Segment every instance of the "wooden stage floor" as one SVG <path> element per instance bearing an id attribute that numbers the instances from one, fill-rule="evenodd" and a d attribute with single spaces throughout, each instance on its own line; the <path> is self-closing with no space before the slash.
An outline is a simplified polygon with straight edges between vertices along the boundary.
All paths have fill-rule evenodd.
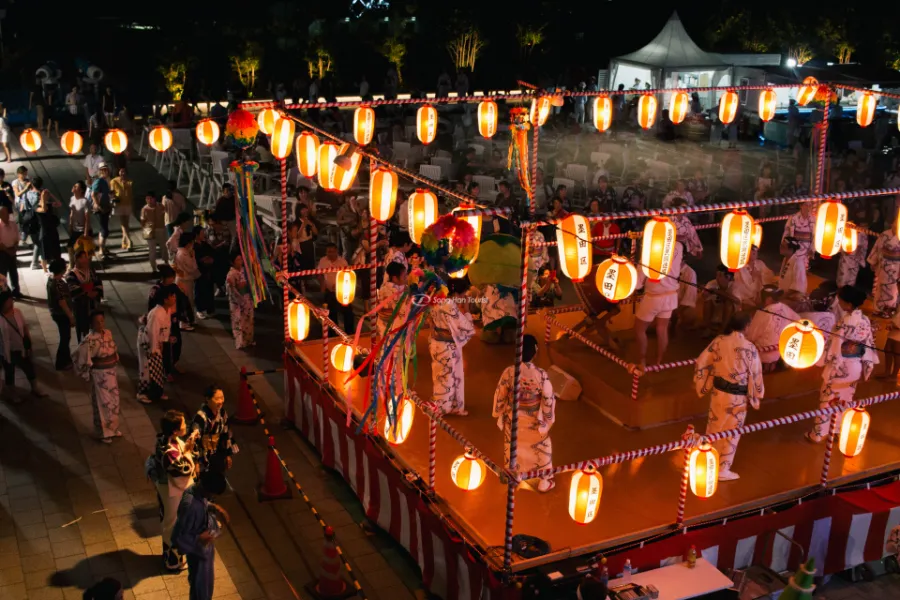
<path id="1" fill-rule="evenodd" d="M 517 492 L 514 532 L 536 536 L 550 542 L 552 553 L 539 559 L 516 560 L 515 568 L 520 570 L 568 556 L 592 552 L 667 530 L 675 522 L 683 453 L 675 452 L 602 469 L 604 488 L 598 517 L 589 525 L 575 524 L 567 514 L 569 474 L 558 476 L 556 489 L 544 494 L 523 489 Z M 722 484 L 714 497 L 703 501 L 689 494 L 686 516 L 689 524 L 796 497 L 818 488 L 825 445 L 811 445 L 802 438 L 811 420 L 743 436 L 733 468 L 742 479 Z M 555 464 L 564 464 L 676 440 L 684 433 L 688 420 L 638 431 L 625 429 L 609 420 L 596 406 L 583 400 L 557 403 L 557 420 L 551 431 Z M 450 465 L 463 449 L 442 430 L 438 430 L 436 491 L 468 536 L 485 547 L 497 547 L 497 556 L 503 552 L 506 488 L 491 474 L 480 489 L 470 492 L 461 491 L 450 481 Z M 503 463 L 502 434 L 491 415 L 493 394 L 503 369 L 513 363 L 514 347 L 484 345 L 476 336 L 464 349 L 468 417 L 448 417 L 448 421 L 499 465 Z M 866 446 L 860 456 L 847 460 L 835 450 L 830 472 L 831 482 L 844 483 L 900 468 L 900 400 L 871 407 L 872 423 Z M 578 353 L 578 359 L 590 366 L 577 376 L 586 391 L 606 380 L 617 386 L 630 386 L 631 379 L 624 370 L 592 352 Z M 418 412 L 409 440 L 394 450 L 400 461 L 425 476 L 428 471 L 428 423 Z M 764 403 L 760 411 L 750 411 L 748 424 L 817 408 L 817 393 L 811 392 Z M 426 331 L 419 338 L 418 376 L 414 388 L 422 399 L 429 399 L 432 387 Z M 330 370 L 330 381 L 358 410 L 363 406 L 364 379 L 345 384 L 346 375 Z M 529 330 L 542 342 L 537 364 L 548 369 L 557 351 L 549 353 L 543 344 L 544 320 L 535 314 L 529 318 Z M 897 383 L 875 379 L 859 384 L 858 398 L 895 391 Z M 305 362 L 320 374 L 322 360 L 321 340 L 298 346 Z M 676 370 L 669 384 L 678 391 L 693 393 L 692 368 Z M 821 369 L 813 368 L 799 376 L 807 389 L 819 387 Z M 581 312 L 556 316 L 569 327 L 581 319 Z M 700 433 L 705 430 L 705 418 L 690 420 Z M 877 341 L 883 345 L 883 331 Z"/>

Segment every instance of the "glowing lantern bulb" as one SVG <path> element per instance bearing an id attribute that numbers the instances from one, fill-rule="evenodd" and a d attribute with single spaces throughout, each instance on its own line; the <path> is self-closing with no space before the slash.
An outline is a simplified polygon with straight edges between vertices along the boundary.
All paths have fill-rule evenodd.
<path id="1" fill-rule="evenodd" d="M 345 306 L 349 306 L 353 301 L 355 297 L 356 287 L 356 275 L 354 271 L 348 269 L 344 269 L 335 274 L 335 294 L 339 303 Z"/>
<path id="2" fill-rule="evenodd" d="M 851 254 L 855 252 L 858 246 L 858 232 L 854 226 L 848 221 L 844 229 L 844 234 L 841 245 L 842 251 L 848 254 Z"/>
<path id="3" fill-rule="evenodd" d="M 493 137 L 497 132 L 498 118 L 498 108 L 495 102 L 487 100 L 479 103 L 478 108 L 478 122 L 479 132 L 482 137 L 489 139 Z"/>
<path id="4" fill-rule="evenodd" d="M 127 148 L 128 142 L 127 134 L 120 129 L 110 129 L 104 137 L 104 142 L 107 149 L 114 154 L 121 154 Z"/>
<path id="5" fill-rule="evenodd" d="M 295 152 L 297 160 L 298 169 L 303 176 L 307 178 L 311 178 L 315 176 L 318 170 L 319 140 L 317 136 L 307 131 L 303 131 L 297 137 L 295 141 Z"/>
<path id="6" fill-rule="evenodd" d="M 400 445 L 405 442 L 409 435 L 414 420 L 415 412 L 415 408 L 413 403 L 409 398 L 404 396 L 398 404 L 395 422 L 392 424 L 389 419 L 385 419 L 384 430 L 384 437 L 391 445 Z"/>
<path id="7" fill-rule="evenodd" d="M 754 223 L 752 238 L 752 245 L 757 248 L 761 248 L 761 243 L 763 236 L 763 229 L 762 225 L 758 223 Z"/>
<path id="8" fill-rule="evenodd" d="M 421 244 L 421 237 L 424 231 L 437 220 L 438 214 L 438 209 L 437 198 L 434 193 L 426 189 L 417 189 L 410 197 L 408 203 L 408 228 L 410 236 L 414 243 Z"/>
<path id="9" fill-rule="evenodd" d="M 399 179 L 395 171 L 382 167 L 377 167 L 370 175 L 370 213 L 375 220 L 381 223 L 390 220 L 395 211 Z"/>
<path id="10" fill-rule="evenodd" d="M 464 455 L 459 456 L 453 463 L 451 467 L 451 478 L 457 487 L 465 491 L 471 491 L 477 489 L 484 481 L 486 476 L 487 468 L 483 461 L 477 457 L 468 449 Z"/>
<path id="11" fill-rule="evenodd" d="M 272 154 L 277 160 L 285 160 L 291 153 L 294 138 L 295 126 L 293 120 L 286 118 L 279 118 L 274 124 L 271 136 L 270 147 Z"/>
<path id="12" fill-rule="evenodd" d="M 352 370 L 355 353 L 353 347 L 347 344 L 340 343 L 333 348 L 330 354 L 332 366 L 338 371 L 344 373 Z"/>
<path id="13" fill-rule="evenodd" d="M 275 122 L 282 117 L 275 109 L 269 108 L 261 110 L 257 117 L 259 128 L 265 135 L 270 135 L 273 134 Z"/>
<path id="14" fill-rule="evenodd" d="M 577 471 L 573 474 L 570 486 L 568 511 L 571 518 L 576 522 L 582 524 L 587 524 L 593 521 L 596 516 L 603 488 L 602 478 L 593 466 L 589 465 L 585 469 Z"/>
<path id="15" fill-rule="evenodd" d="M 814 234 L 814 248 L 824 258 L 828 259 L 839 253 L 843 242 L 847 219 L 847 207 L 838 200 L 829 200 L 820 204 L 817 211 L 816 226 Z"/>
<path id="16" fill-rule="evenodd" d="M 693 449 L 689 457 L 689 482 L 692 493 L 701 498 L 708 498 L 714 495 L 717 489 L 719 464 L 719 453 L 707 442 L 702 442 L 699 446 Z"/>
<path id="17" fill-rule="evenodd" d="M 758 108 L 760 119 L 765 122 L 770 121 L 775 115 L 777 100 L 776 94 L 774 90 L 764 90 L 759 93 Z"/>
<path id="18" fill-rule="evenodd" d="M 720 246 L 720 260 L 732 272 L 736 272 L 745 266 L 749 260 L 750 252 L 754 230 L 754 222 L 752 218 L 745 210 L 735 209 L 724 217 L 721 229 Z"/>
<path id="19" fill-rule="evenodd" d="M 859 455 L 864 446 L 871 419 L 870 414 L 863 408 L 859 407 L 845 411 L 841 420 L 840 436 L 839 441 L 839 448 L 842 454 L 849 458 Z"/>
<path id="20" fill-rule="evenodd" d="M 218 124 L 211 118 L 206 118 L 197 123 L 195 130 L 198 141 L 205 145 L 210 146 L 216 143 L 220 136 L 220 129 Z"/>
<path id="21" fill-rule="evenodd" d="M 646 223 L 644 229 L 641 256 L 641 268 L 645 276 L 652 281 L 659 281 L 669 273 L 675 250 L 676 234 L 676 228 L 669 218 L 661 216 L 655 216 Z"/>
<path id="22" fill-rule="evenodd" d="M 74 131 L 68 131 L 61 137 L 60 142 L 61 148 L 68 154 L 73 155 L 79 153 L 83 146 L 83 139 L 81 135 Z"/>
<path id="23" fill-rule="evenodd" d="M 673 123 L 677 125 L 683 122 L 686 117 L 689 113 L 690 107 L 690 100 L 688 94 L 685 92 L 677 92 L 672 95 L 670 103 L 670 118 Z"/>
<path id="24" fill-rule="evenodd" d="M 438 114 L 436 108 L 427 104 L 420 107 L 417 112 L 416 131 L 418 139 L 422 144 L 427 145 L 434 141 L 437 135 L 438 121 Z"/>
<path id="25" fill-rule="evenodd" d="M 598 96 L 593 100 L 594 104 L 593 116 L 596 129 L 600 132 L 605 132 L 611 125 L 613 116 L 612 101 L 609 96 Z"/>
<path id="26" fill-rule="evenodd" d="M 780 334 L 779 344 L 780 355 L 786 364 L 797 369 L 805 369 L 817 363 L 824 350 L 824 337 L 812 321 L 804 320 L 790 324 Z"/>
<path id="27" fill-rule="evenodd" d="M 575 282 L 581 282 L 589 273 L 592 266 L 592 249 L 590 241 L 591 234 L 588 220 L 584 215 L 571 214 L 557 224 L 556 230 L 557 236 L 557 245 L 560 266 L 564 274 L 569 277 Z"/>
<path id="28" fill-rule="evenodd" d="M 638 112 L 637 114 L 638 122 L 644 130 L 652 128 L 655 123 L 657 110 L 657 100 L 653 95 L 645 94 L 640 97 L 638 104 Z"/>
<path id="29" fill-rule="evenodd" d="M 727 91 L 721 97 L 719 105 L 719 112 L 718 112 L 720 121 L 726 125 L 732 123 L 736 117 L 739 100 L 738 94 L 734 91 Z"/>
<path id="30" fill-rule="evenodd" d="M 369 106 L 363 106 L 356 108 L 354 113 L 353 128 L 354 138 L 357 144 L 364 146 L 369 144 L 373 139 L 375 131 L 375 112 L 373 108 Z"/>
<path id="31" fill-rule="evenodd" d="M 627 258 L 617 255 L 613 256 L 601 263 L 597 270 L 595 281 L 598 290 L 602 296 L 611 302 L 616 303 L 631 296 L 635 291 L 638 277 L 636 268 Z"/>
<path id="32" fill-rule="evenodd" d="M 41 148 L 42 144 L 42 138 L 39 132 L 33 129 L 29 128 L 23 131 L 19 138 L 20 143 L 23 149 L 27 152 L 35 152 Z"/>
<path id="33" fill-rule="evenodd" d="M 310 327 L 310 314 L 307 305 L 297 300 L 293 300 L 288 306 L 287 314 L 288 322 L 288 330 L 290 339 L 296 343 L 302 342 L 308 336 Z"/>
<path id="34" fill-rule="evenodd" d="M 804 79 L 803 84 L 799 89 L 797 97 L 797 103 L 801 106 L 805 106 L 814 99 L 818 89 L 819 83 L 814 77 L 808 77 Z"/>
<path id="35" fill-rule="evenodd" d="M 171 130 L 164 126 L 157 126 L 152 129 L 149 134 L 149 145 L 157 152 L 165 152 L 170 148 L 173 142 L 173 136 Z"/>

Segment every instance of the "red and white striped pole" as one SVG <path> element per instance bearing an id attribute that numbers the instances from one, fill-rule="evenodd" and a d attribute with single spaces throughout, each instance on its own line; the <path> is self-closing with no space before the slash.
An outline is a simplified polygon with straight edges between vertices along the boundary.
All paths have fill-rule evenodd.
<path id="1" fill-rule="evenodd" d="M 323 358 L 323 385 L 329 385 L 330 352 L 329 351 L 329 326 L 324 322 L 322 322 L 322 336 Z"/>
<path id="2" fill-rule="evenodd" d="M 677 527 L 683 526 L 684 520 L 687 492 L 689 486 L 690 468 L 690 458 L 693 448 L 694 426 L 689 424 L 683 437 L 684 451 L 683 469 L 676 522 Z"/>
<path id="3" fill-rule="evenodd" d="M 429 479 L 428 481 L 431 492 L 434 493 L 435 489 L 436 475 L 436 453 L 437 433 L 438 427 L 437 423 L 433 417 L 429 416 L 430 433 L 429 434 Z"/>
<path id="4" fill-rule="evenodd" d="M 824 103 L 822 126 L 820 130 L 819 147 L 818 166 L 815 189 L 817 194 L 824 194 L 825 184 L 825 169 L 826 157 L 827 135 L 830 106 L 831 89 L 829 86 L 829 92 L 826 96 Z M 819 203 L 815 202 L 814 207 Z"/>
<path id="5" fill-rule="evenodd" d="M 282 252 L 282 272 L 284 279 L 282 283 L 283 295 L 283 317 L 284 337 L 285 341 L 289 340 L 290 336 L 287 312 L 289 301 L 289 287 L 287 278 L 287 274 L 289 270 L 288 261 L 288 247 L 286 239 L 287 225 L 287 190 L 286 159 L 280 159 L 281 188 L 281 230 Z"/>
<path id="6" fill-rule="evenodd" d="M 373 264 L 377 262 L 377 251 L 376 253 L 378 225 L 372 214 L 370 202 L 369 215 L 369 262 Z M 370 269 L 370 307 L 373 303 L 377 303 L 377 268 Z M 372 314 L 370 322 L 370 348 L 374 348 L 376 342 L 377 332 L 377 314 Z M 373 160 L 370 160 L 370 179 L 378 164 Z"/>
<path id="7" fill-rule="evenodd" d="M 821 477 L 820 481 L 820 485 L 823 489 L 827 487 L 835 436 L 837 432 L 839 415 L 842 413 L 832 413 L 830 420 L 829 429 L 825 447 L 825 452 Z"/>
<path id="8" fill-rule="evenodd" d="M 632 378 L 631 397 L 632 401 L 637 402 L 638 400 L 639 388 L 641 373 L 635 368 L 632 373 L 633 377 Z"/>

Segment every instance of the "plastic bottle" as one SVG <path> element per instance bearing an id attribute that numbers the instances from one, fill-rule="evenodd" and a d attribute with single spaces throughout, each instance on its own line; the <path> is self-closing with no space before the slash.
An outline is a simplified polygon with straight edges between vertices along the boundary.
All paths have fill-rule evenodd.
<path id="1" fill-rule="evenodd" d="M 692 545 L 689 550 L 688 555 L 687 562 L 689 568 L 695 568 L 697 563 L 697 552 L 695 546 Z"/>
<path id="2" fill-rule="evenodd" d="M 609 580 L 609 573 L 607 565 L 607 560 L 604 556 L 601 561 L 601 570 L 600 581 L 605 585 L 607 585 Z"/>
<path id="3" fill-rule="evenodd" d="M 632 567 L 630 559 L 626 559 L 623 569 L 623 583 L 630 583 L 632 575 Z"/>

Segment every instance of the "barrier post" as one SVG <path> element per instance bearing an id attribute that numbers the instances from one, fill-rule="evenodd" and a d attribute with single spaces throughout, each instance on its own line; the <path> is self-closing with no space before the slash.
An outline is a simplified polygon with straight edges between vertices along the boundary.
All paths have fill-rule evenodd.
<path id="1" fill-rule="evenodd" d="M 676 526 L 681 527 L 684 522 L 685 509 L 690 473 L 690 458 L 693 448 L 694 425 L 688 425 L 687 429 L 683 437 L 684 450 L 683 457 L 683 468 L 679 499 L 676 522 Z"/>
<path id="2" fill-rule="evenodd" d="M 817 195 L 824 193 L 825 181 L 825 165 L 827 138 L 828 123 L 830 108 L 830 98 L 832 89 L 829 85 L 829 91 L 824 102 L 823 117 L 821 124 L 819 144 L 818 168 L 816 178 L 815 192 Z M 819 204 L 815 201 L 814 206 Z"/>
<path id="3" fill-rule="evenodd" d="M 641 376 L 641 374 L 638 369 L 634 369 L 633 373 L 631 393 L 631 397 L 632 401 L 637 402 L 638 400 L 639 385 Z"/>
<path id="4" fill-rule="evenodd" d="M 550 319 L 546 317 L 549 315 L 545 315 L 545 320 L 546 325 L 545 330 L 545 344 L 549 344 L 551 342 L 551 338 L 552 324 Z"/>
<path id="5" fill-rule="evenodd" d="M 328 325 L 324 322 L 322 322 L 322 336 L 323 358 L 323 377 L 322 386 L 329 386 L 329 377 L 330 355 L 328 342 L 329 336 L 329 330 Z"/>
<path id="6" fill-rule="evenodd" d="M 377 223 L 369 208 L 369 263 L 373 264 L 377 262 L 377 255 L 376 251 L 377 241 Z M 371 268 L 369 282 L 370 290 L 370 296 L 369 305 L 366 310 L 371 310 L 372 303 L 377 303 L 377 268 Z M 377 314 L 372 314 L 370 321 L 370 348 L 375 348 L 377 333 Z M 377 167 L 377 163 L 374 159 L 370 159 L 370 178 Z"/>
<path id="7" fill-rule="evenodd" d="M 435 491 L 436 467 L 436 451 L 437 433 L 438 427 L 437 423 L 433 417 L 429 414 L 429 424 L 430 428 L 429 439 L 429 476 L 428 483 L 432 495 Z"/>
<path id="8" fill-rule="evenodd" d="M 834 439 L 837 432 L 838 422 L 840 413 L 835 412 L 831 415 L 828 434 L 826 439 L 825 452 L 821 477 L 820 482 L 820 486 L 825 489 L 827 486 L 831 460 L 833 451 Z"/>

